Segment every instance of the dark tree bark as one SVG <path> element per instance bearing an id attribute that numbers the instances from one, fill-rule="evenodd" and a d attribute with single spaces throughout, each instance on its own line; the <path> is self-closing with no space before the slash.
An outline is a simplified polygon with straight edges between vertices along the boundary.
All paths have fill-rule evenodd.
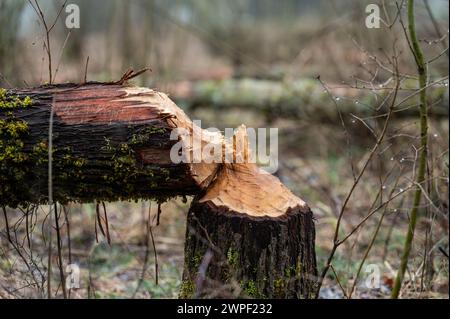
<path id="1" fill-rule="evenodd" d="M 315 233 L 312 213 L 307 205 L 295 199 L 289 191 L 275 181 L 271 175 L 259 175 L 258 169 L 241 167 L 236 175 L 228 168 L 224 168 L 207 191 L 205 195 L 194 200 L 188 214 L 188 225 L 185 247 L 185 267 L 180 298 L 227 297 L 278 298 L 309 298 L 313 296 L 316 274 L 316 261 L 314 249 Z M 269 202 L 273 203 L 277 209 L 273 209 Z"/>
<path id="2" fill-rule="evenodd" d="M 53 186 L 54 200 L 59 202 L 78 201 L 82 202 L 123 200 L 145 198 L 162 199 L 179 195 L 194 195 L 200 190 L 201 177 L 192 165 L 171 163 L 170 150 L 176 140 L 170 140 L 170 133 L 175 127 L 190 126 L 189 118 L 165 95 L 152 90 L 112 84 L 91 83 L 84 85 L 59 85 L 19 90 L 3 91 L 0 110 L 0 205 L 14 207 L 31 203 L 43 203 L 47 201 L 48 187 L 48 158 L 50 113 L 53 107 Z"/>

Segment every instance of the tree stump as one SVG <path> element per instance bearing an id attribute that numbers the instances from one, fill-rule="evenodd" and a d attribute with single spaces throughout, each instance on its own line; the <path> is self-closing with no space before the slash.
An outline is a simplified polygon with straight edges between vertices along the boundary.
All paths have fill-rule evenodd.
<path id="1" fill-rule="evenodd" d="M 188 215 L 185 249 L 185 266 L 180 298 L 248 297 L 255 298 L 309 298 L 313 296 L 317 273 L 314 247 L 315 235 L 313 216 L 308 206 L 284 187 L 276 177 L 264 172 L 251 164 L 225 164 L 220 170 L 205 194 L 194 199 Z"/>

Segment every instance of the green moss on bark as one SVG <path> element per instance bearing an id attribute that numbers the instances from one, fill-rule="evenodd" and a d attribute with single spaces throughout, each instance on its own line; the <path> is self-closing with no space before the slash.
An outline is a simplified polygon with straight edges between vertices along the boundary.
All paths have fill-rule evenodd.
<path id="1" fill-rule="evenodd" d="M 194 297 L 195 291 L 195 284 L 190 280 L 183 280 L 182 284 L 181 285 L 179 297 L 181 299 L 190 299 Z"/>
<path id="2" fill-rule="evenodd" d="M 28 96 L 22 98 L 16 95 L 9 95 L 5 89 L 1 88 L 0 89 L 0 110 L 24 108 L 30 107 L 33 103 L 32 99 Z"/>

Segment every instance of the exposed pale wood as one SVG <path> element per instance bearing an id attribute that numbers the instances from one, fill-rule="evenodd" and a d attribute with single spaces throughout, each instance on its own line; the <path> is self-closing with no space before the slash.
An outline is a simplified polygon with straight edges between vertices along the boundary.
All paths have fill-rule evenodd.
<path id="1" fill-rule="evenodd" d="M 282 184 L 278 178 L 268 173 L 261 169 L 255 164 L 249 162 L 251 155 L 245 126 L 241 126 L 237 131 L 233 139 L 234 143 L 230 148 L 233 148 L 234 160 L 241 159 L 242 163 L 226 163 L 221 166 L 214 180 L 208 188 L 205 193 L 198 201 L 202 203 L 209 201 L 218 207 L 223 206 L 236 213 L 246 214 L 252 216 L 264 216 L 277 217 L 285 215 L 288 210 L 297 207 L 306 207 L 306 203 L 302 200 L 293 194 Z M 244 146 L 240 149 L 236 147 L 241 144 L 236 143 L 237 140 L 243 140 Z"/>
<path id="2" fill-rule="evenodd" d="M 188 213 L 188 227 L 186 235 L 185 262 L 182 289 L 179 295 L 184 298 L 201 297 L 234 297 L 271 298 L 309 298 L 313 296 L 317 272 L 314 248 L 315 234 L 312 212 L 305 202 L 293 194 L 275 177 L 263 171 L 250 161 L 251 157 L 245 126 L 241 126 L 235 134 L 232 145 L 226 145 L 233 153 L 233 159 L 241 159 L 242 163 L 226 163 L 220 166 L 211 182 L 204 192 L 195 198 Z M 236 141 L 243 141 L 245 145 L 239 145 Z"/>

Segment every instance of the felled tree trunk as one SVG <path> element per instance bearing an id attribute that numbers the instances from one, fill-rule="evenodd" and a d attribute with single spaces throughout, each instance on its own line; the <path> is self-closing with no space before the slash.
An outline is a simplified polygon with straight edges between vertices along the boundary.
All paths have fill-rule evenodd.
<path id="1" fill-rule="evenodd" d="M 49 136 L 50 120 L 52 116 L 52 163 L 53 199 L 60 202 L 77 201 L 82 202 L 123 200 L 147 198 L 161 200 L 179 195 L 197 194 L 203 181 L 216 164 L 203 164 L 173 163 L 170 158 L 170 151 L 176 140 L 170 140 L 170 134 L 174 128 L 191 129 L 192 124 L 185 114 L 165 94 L 148 89 L 111 84 L 93 83 L 84 85 L 58 85 L 19 90 L 2 91 L 0 98 L 0 206 L 15 206 L 36 203 L 45 203 L 48 197 Z"/>
<path id="2" fill-rule="evenodd" d="M 150 198 L 160 201 L 179 195 L 195 195 L 188 217 L 184 272 L 181 297 L 208 297 L 212 296 L 306 298 L 312 295 L 316 272 L 313 216 L 305 202 L 295 196 L 275 177 L 261 170 L 249 160 L 249 148 L 245 127 L 241 127 L 230 142 L 219 133 L 210 132 L 197 127 L 166 95 L 149 89 L 102 83 L 89 83 L 82 85 L 67 84 L 18 90 L 0 90 L 0 205 L 13 207 L 47 203 L 48 199 L 48 185 L 52 184 L 53 200 L 63 203 L 73 201 L 83 202 L 124 200 Z M 213 163 L 196 157 L 206 145 L 224 151 Z M 173 148 L 177 145 L 188 151 L 180 157 L 185 161 L 174 160 Z M 244 148 L 238 148 L 235 141 L 244 139 Z M 240 162 L 226 162 L 227 155 Z M 175 130 L 183 130 L 172 139 Z M 51 165 L 52 177 L 47 176 Z"/>

